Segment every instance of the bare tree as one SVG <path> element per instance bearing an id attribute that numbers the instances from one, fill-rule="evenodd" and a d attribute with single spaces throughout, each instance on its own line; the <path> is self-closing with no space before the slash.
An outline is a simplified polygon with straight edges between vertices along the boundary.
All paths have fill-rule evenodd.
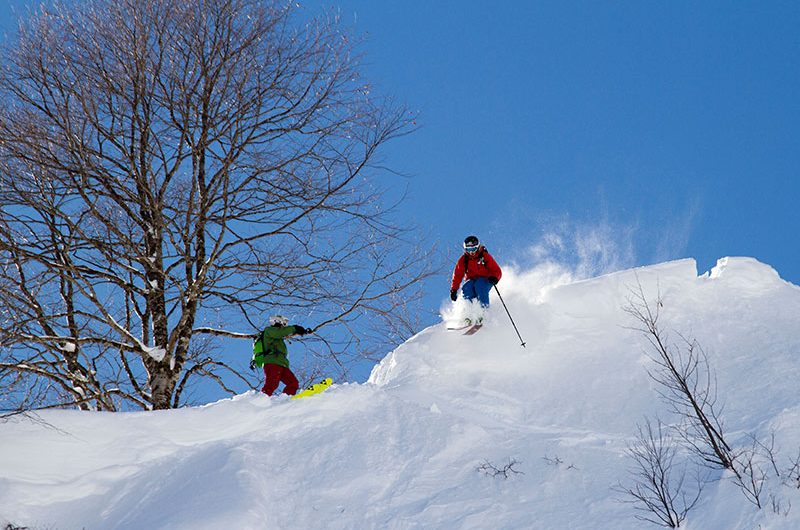
<path id="1" fill-rule="evenodd" d="M 214 352 L 214 341 L 220 336 L 249 339 L 263 324 L 264 313 L 275 308 L 297 314 L 310 314 L 335 339 L 318 343 L 318 356 L 346 371 L 342 352 L 369 354 L 376 343 L 358 342 L 375 318 L 391 316 L 392 323 L 407 322 L 404 310 L 415 299 L 417 282 L 427 274 L 426 256 L 413 248 L 385 205 L 387 188 L 379 183 L 381 146 L 414 128 L 407 110 L 375 96 L 361 78 L 352 40 L 332 17 L 298 21 L 295 2 L 256 0 L 88 0 L 43 9 L 21 26 L 17 39 L 3 50 L 0 78 L 0 381 L 7 395 L 37 393 L 37 402 L 107 410 L 134 407 L 162 409 L 179 406 L 187 382 L 196 377 L 215 380 L 224 391 L 238 371 Z M 414 322 L 392 332 L 409 334 Z M 384 344 L 399 337 L 377 336 Z"/>
<path id="2" fill-rule="evenodd" d="M 618 485 L 615 490 L 626 495 L 624 502 L 632 502 L 638 512 L 635 518 L 662 526 L 677 529 L 685 519 L 690 510 L 696 506 L 702 493 L 704 482 L 699 475 L 695 475 L 692 486 L 688 486 L 686 464 L 682 466 L 674 460 L 678 451 L 678 444 L 667 436 L 660 419 L 654 428 L 650 420 L 646 418 L 645 425 L 637 425 L 638 431 L 637 439 L 628 446 L 627 452 L 633 462 L 631 472 L 633 483 L 629 486 Z"/>
<path id="3" fill-rule="evenodd" d="M 734 463 L 735 455 L 725 437 L 717 402 L 715 378 L 709 366 L 707 356 L 697 341 L 681 337 L 682 348 L 676 347 L 669 341 L 668 334 L 661 326 L 659 320 L 663 301 L 659 295 L 654 305 L 647 301 L 641 283 L 637 290 L 633 290 L 628 305 L 623 309 L 641 325 L 635 328 L 646 337 L 655 353 L 651 356 L 656 368 L 647 372 L 656 383 L 658 394 L 682 422 L 678 431 L 695 455 L 711 467 L 728 469 L 735 472 Z"/>
<path id="4" fill-rule="evenodd" d="M 766 505 L 765 500 L 769 497 L 776 513 L 786 510 L 785 505 L 767 487 L 771 472 L 785 483 L 777 463 L 774 432 L 768 445 L 751 434 L 749 447 L 734 449 L 727 439 L 724 431 L 721 410 L 717 405 L 716 380 L 706 354 L 696 340 L 680 336 L 681 347 L 674 346 L 659 322 L 663 302 L 659 294 L 654 305 L 648 302 L 640 283 L 637 290 L 632 290 L 632 295 L 625 310 L 639 322 L 640 327 L 636 328 L 646 336 L 655 354 L 651 357 L 656 367 L 648 373 L 657 384 L 657 390 L 662 399 L 680 420 L 675 430 L 690 453 L 712 468 L 729 470 L 732 481 L 740 489 L 747 500 L 760 509 Z"/>

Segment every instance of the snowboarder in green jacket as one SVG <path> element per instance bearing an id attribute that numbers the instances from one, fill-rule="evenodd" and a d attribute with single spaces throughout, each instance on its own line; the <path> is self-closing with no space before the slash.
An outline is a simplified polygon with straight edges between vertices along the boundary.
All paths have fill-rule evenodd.
<path id="1" fill-rule="evenodd" d="M 255 337 L 253 348 L 253 356 L 250 365 L 253 369 L 257 366 L 262 367 L 265 375 L 265 381 L 262 392 L 270 396 L 274 393 L 280 382 L 284 384 L 283 394 L 295 395 L 298 389 L 299 383 L 289 366 L 288 353 L 284 338 L 294 335 L 305 335 L 313 331 L 298 325 L 288 325 L 288 319 L 281 315 L 270 316 L 268 327 Z"/>

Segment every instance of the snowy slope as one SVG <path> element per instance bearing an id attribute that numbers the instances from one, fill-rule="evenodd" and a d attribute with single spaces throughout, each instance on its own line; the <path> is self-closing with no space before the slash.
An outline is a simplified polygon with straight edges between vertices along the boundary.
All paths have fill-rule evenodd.
<path id="1" fill-rule="evenodd" d="M 500 303 L 494 299 L 486 327 L 472 338 L 434 325 L 403 344 L 375 367 L 367 385 L 341 384 L 314 398 L 292 401 L 249 393 L 198 408 L 150 413 L 105 414 L 64 411 L 41 413 L 42 424 L 20 419 L 0 425 L 0 523 L 50 529 L 387 528 L 619 529 L 653 527 L 635 519 L 633 509 L 611 487 L 627 479 L 625 449 L 643 415 L 669 417 L 646 372 L 645 342 L 621 307 L 639 282 L 651 298 L 660 292 L 664 302 L 663 323 L 701 342 L 715 371 L 727 430 L 736 442 L 745 443 L 748 432 L 761 435 L 774 431 L 782 460 L 796 456 L 800 445 L 800 401 L 797 390 L 800 354 L 800 288 L 782 281 L 773 269 L 750 258 L 725 258 L 711 272 L 698 276 L 694 260 L 683 260 L 572 283 L 559 269 L 543 267 L 522 273 L 508 272 L 499 286 L 528 346 L 523 349 Z M 796 506 L 786 514 L 754 509 L 724 475 L 707 486 L 701 505 L 688 515 L 688 529 L 800 528 L 800 491 L 774 484 L 776 498 Z M 501 469 L 515 461 L 509 478 L 489 477 L 476 469 L 486 462 Z"/>

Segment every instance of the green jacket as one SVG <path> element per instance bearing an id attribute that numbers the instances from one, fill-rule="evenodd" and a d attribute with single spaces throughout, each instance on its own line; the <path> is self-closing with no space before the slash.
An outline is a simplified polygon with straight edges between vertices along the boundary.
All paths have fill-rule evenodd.
<path id="1" fill-rule="evenodd" d="M 291 325 L 287 326 L 270 326 L 264 329 L 256 339 L 253 346 L 253 360 L 256 365 L 261 367 L 265 364 L 273 364 L 289 368 L 289 363 L 287 355 L 287 347 L 283 339 L 288 336 L 296 334 L 296 326 Z"/>

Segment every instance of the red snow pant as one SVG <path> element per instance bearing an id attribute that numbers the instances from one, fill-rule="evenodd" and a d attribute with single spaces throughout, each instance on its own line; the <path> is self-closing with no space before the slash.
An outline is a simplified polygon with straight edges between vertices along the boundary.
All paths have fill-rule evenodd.
<path id="1" fill-rule="evenodd" d="M 284 383 L 283 393 L 290 395 L 295 395 L 299 387 L 299 383 L 292 371 L 288 368 L 273 364 L 264 364 L 263 369 L 265 376 L 265 381 L 262 392 L 272 397 L 280 382 Z"/>

